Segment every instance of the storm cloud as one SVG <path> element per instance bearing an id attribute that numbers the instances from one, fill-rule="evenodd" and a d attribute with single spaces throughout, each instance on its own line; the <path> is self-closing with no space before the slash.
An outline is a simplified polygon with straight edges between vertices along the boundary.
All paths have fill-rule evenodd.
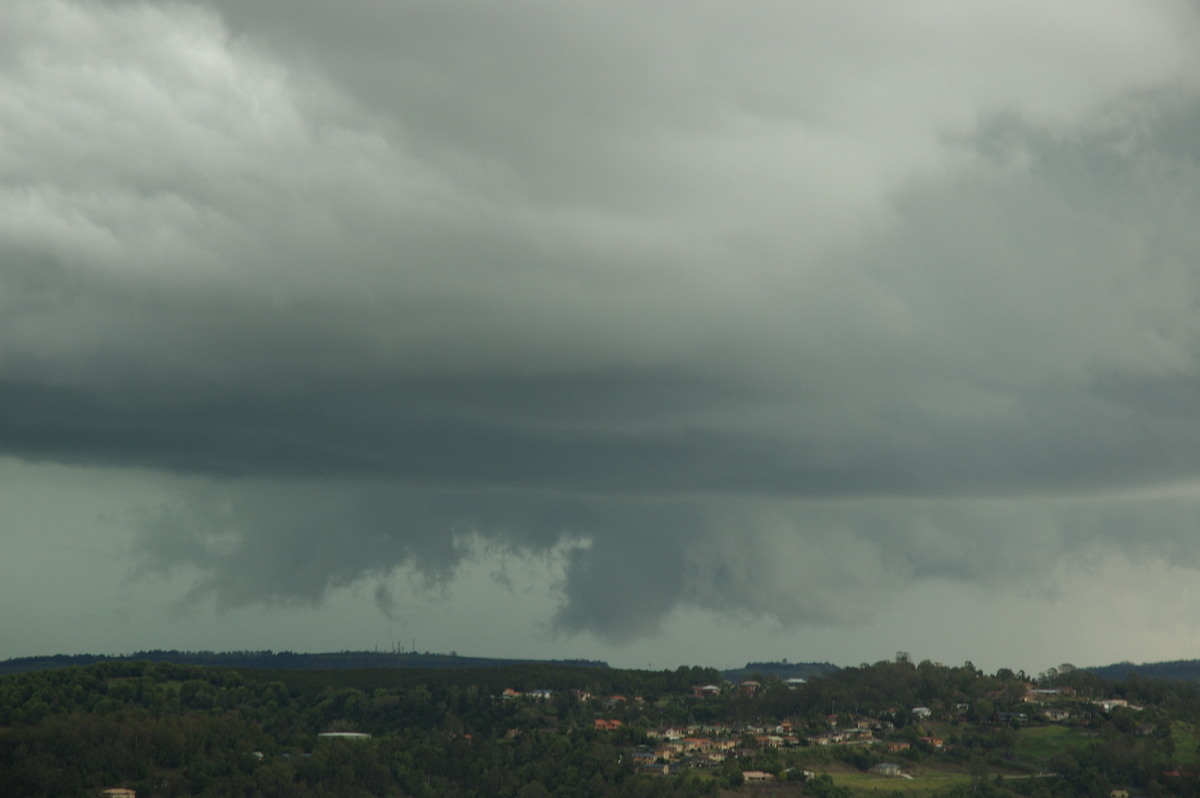
<path id="1" fill-rule="evenodd" d="M 131 572 L 181 581 L 186 596 L 228 607 L 320 602 L 334 589 L 369 583 L 388 612 L 398 578 L 436 591 L 475 557 L 561 558 L 561 577 L 536 624 L 622 643 L 655 636 L 679 609 L 774 620 L 788 628 L 861 624 L 909 586 L 947 580 L 993 594 L 1047 591 L 1057 571 L 1114 556 L 1200 569 L 1199 503 L 1190 487 L 1200 479 L 1200 12 L 1190 3 L 770 3 L 326 3 L 16 1 L 0 16 L 0 452 L 22 462 L 173 475 L 184 487 L 177 498 L 131 515 Z"/>

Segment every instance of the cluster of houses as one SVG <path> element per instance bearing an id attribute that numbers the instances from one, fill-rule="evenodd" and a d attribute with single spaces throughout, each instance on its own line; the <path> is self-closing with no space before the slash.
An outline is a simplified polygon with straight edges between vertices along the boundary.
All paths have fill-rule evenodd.
<path id="1" fill-rule="evenodd" d="M 656 743 L 633 752 L 633 759 L 646 773 L 665 775 L 674 769 L 713 767 L 729 760 L 752 757 L 759 749 L 807 746 L 854 746 L 881 745 L 890 753 L 902 753 L 915 746 L 930 753 L 946 750 L 946 741 L 935 734 L 896 740 L 894 722 L 844 713 L 828 715 L 829 730 L 816 734 L 798 735 L 788 720 L 772 725 L 738 725 L 718 723 L 654 729 L 646 733 Z M 1022 701 L 1038 705 L 1037 713 L 1052 722 L 1064 722 L 1073 716 L 1069 707 L 1080 702 L 1070 689 L 1036 689 L 1028 684 Z M 730 691 L 743 695 L 754 695 L 762 686 L 756 681 L 745 681 L 735 685 L 697 685 L 692 688 L 692 697 L 700 699 L 717 697 Z M 598 701 L 605 707 L 617 709 L 629 703 L 644 704 L 643 698 L 617 695 L 598 698 L 583 690 L 572 690 L 570 695 L 581 701 Z M 503 691 L 503 699 L 525 697 L 547 701 L 556 695 L 550 690 L 532 690 L 524 693 L 510 689 Z M 1029 715 L 1018 711 L 997 711 L 991 716 L 994 723 L 1025 723 Z M 1089 702 L 1107 713 L 1119 707 L 1141 710 L 1122 699 L 1103 699 Z M 944 719 L 966 717 L 970 705 L 959 703 L 952 708 L 939 709 L 938 717 Z M 873 772 L 890 777 L 904 777 L 901 765 L 882 762 L 873 768 Z M 600 731 L 615 731 L 623 727 L 622 720 L 596 718 L 593 727 Z M 909 709 L 915 720 L 934 719 L 935 711 L 924 705 Z M 748 783 L 771 780 L 771 774 L 747 771 L 742 774 Z M 799 687 L 805 680 L 795 679 L 788 682 L 789 687 Z M 892 708 L 886 713 L 894 716 L 897 710 Z"/>
<path id="2" fill-rule="evenodd" d="M 674 768 L 704 768 L 713 767 L 731 759 L 751 758 L 759 748 L 801 744 L 798 739 L 790 734 L 790 727 L 735 726 L 726 724 L 711 724 L 702 726 L 670 727 L 652 730 L 647 734 L 657 742 L 654 746 L 639 749 L 633 753 L 633 761 L 640 766 L 642 772 L 654 775 L 666 775 Z M 765 772 L 750 770 L 742 773 L 745 783 L 758 783 L 774 780 L 774 775 Z"/>
<path id="3" fill-rule="evenodd" d="M 640 705 L 645 703 L 643 697 L 636 697 L 630 699 L 622 695 L 615 695 L 598 698 L 589 691 L 579 689 L 572 689 L 566 692 L 574 699 L 583 702 L 588 702 L 599 700 L 602 705 L 610 708 L 632 703 Z M 520 698 L 528 698 L 538 700 L 552 700 L 556 695 L 554 691 L 549 689 L 535 689 L 527 691 L 520 691 L 513 688 L 505 688 L 499 697 L 503 700 L 512 700 Z"/>

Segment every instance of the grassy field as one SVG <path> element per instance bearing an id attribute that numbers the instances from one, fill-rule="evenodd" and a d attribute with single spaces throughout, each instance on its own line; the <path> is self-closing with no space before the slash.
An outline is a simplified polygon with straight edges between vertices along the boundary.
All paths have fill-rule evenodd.
<path id="1" fill-rule="evenodd" d="M 931 772 L 919 773 L 911 778 L 885 777 L 870 773 L 852 772 L 831 774 L 835 784 L 857 792 L 889 792 L 900 791 L 918 794 L 931 794 L 944 791 L 954 786 L 970 783 L 970 776 L 959 772 Z"/>
<path id="2" fill-rule="evenodd" d="M 1194 767 L 1200 763 L 1200 737 L 1195 726 L 1180 722 L 1174 722 L 1171 728 L 1171 735 L 1174 746 L 1174 761 L 1181 766 L 1189 766 Z"/>
<path id="3" fill-rule="evenodd" d="M 822 749 L 806 749 L 810 756 L 801 759 L 802 766 L 830 776 L 837 785 L 846 788 L 856 795 L 903 793 L 913 797 L 942 795 L 953 788 L 971 784 L 972 776 L 967 763 L 950 758 L 927 756 L 918 763 L 896 759 L 905 769 L 907 777 L 887 777 L 857 770 L 852 765 L 838 761 L 833 752 Z M 988 755 L 985 778 L 1024 779 L 1047 775 L 1053 768 L 1049 765 L 1055 756 L 1070 749 L 1085 747 L 1097 741 L 1096 732 L 1076 727 L 1056 725 L 1023 727 L 1017 731 L 1011 759 L 1005 758 L 1002 765 L 998 750 Z M 1178 764 L 1200 764 L 1200 727 L 1184 724 L 1177 724 L 1172 728 Z M 976 759 L 974 767 L 982 766 Z"/>
<path id="4" fill-rule="evenodd" d="M 1025 728 L 1020 731 L 1015 748 L 1015 755 L 1018 760 L 1034 765 L 1043 770 L 1048 769 L 1048 763 L 1051 758 L 1067 749 L 1084 746 L 1092 739 L 1073 727 L 1051 726 Z"/>
<path id="5" fill-rule="evenodd" d="M 897 778 L 862 772 L 846 767 L 815 767 L 820 772 L 827 772 L 837 785 L 845 787 L 858 794 L 902 792 L 916 796 L 941 794 L 954 787 L 969 784 L 972 778 L 963 766 L 933 759 L 929 759 L 914 767 L 909 777 Z M 1067 749 L 1086 745 L 1095 739 L 1085 731 L 1063 726 L 1025 727 L 1018 733 L 1014 754 L 1020 765 L 1014 770 L 999 771 L 1006 778 L 1028 778 L 1019 771 L 1047 771 L 1049 761 L 1057 754 Z M 1196 729 L 1182 728 L 1177 731 L 1177 745 L 1188 745 Z M 996 778 L 997 771 L 990 767 L 988 778 Z M 1196 744 L 1191 744 L 1189 750 L 1196 751 Z"/>

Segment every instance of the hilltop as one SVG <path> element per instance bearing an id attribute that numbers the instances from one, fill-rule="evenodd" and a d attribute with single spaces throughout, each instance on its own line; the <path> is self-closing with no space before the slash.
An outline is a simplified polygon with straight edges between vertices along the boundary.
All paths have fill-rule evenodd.
<path id="1" fill-rule="evenodd" d="M 730 682 L 738 682 L 758 676 L 764 678 L 774 677 L 784 681 L 791 679 L 809 679 L 815 676 L 831 673 L 839 670 L 838 666 L 825 662 L 802 662 L 792 663 L 785 660 L 777 662 L 749 662 L 742 668 L 722 670 L 723 677 Z"/>
<path id="2" fill-rule="evenodd" d="M 1085 668 L 1086 670 L 1108 679 L 1123 680 L 1135 675 L 1143 678 L 1162 679 L 1173 681 L 1200 682 L 1200 660 L 1176 660 L 1164 662 L 1135 664 L 1129 661 L 1125 661 L 1110 665 Z"/>
<path id="3" fill-rule="evenodd" d="M 142 661 L 205 666 L 218 668 L 292 670 L 370 669 L 389 668 L 439 669 L 444 668 L 497 668 L 516 665 L 558 665 L 591 668 L 608 668 L 607 662 L 591 660 L 544 660 L 474 657 L 426 652 L 382 652 L 348 651 L 332 653 L 309 653 L 262 651 L 240 651 L 230 652 L 153 650 L 121 655 L 63 655 L 17 658 L 0 661 L 0 675 L 90 665 L 102 662 L 123 662 Z"/>

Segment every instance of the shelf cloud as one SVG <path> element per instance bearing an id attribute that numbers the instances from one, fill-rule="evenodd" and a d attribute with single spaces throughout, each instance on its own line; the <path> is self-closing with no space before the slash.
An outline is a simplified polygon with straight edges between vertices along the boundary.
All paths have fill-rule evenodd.
<path id="1" fill-rule="evenodd" d="M 386 610 L 397 574 L 435 591 L 488 551 L 518 558 L 558 557 L 561 573 L 529 627 L 623 643 L 655 638 L 680 610 L 769 619 L 787 629 L 862 625 L 905 589 L 947 581 L 990 594 L 1043 591 L 1064 563 L 1084 570 L 1106 552 L 1186 569 L 1200 568 L 1200 500 L 1200 232 L 1200 15 L 1194 3 L 748 3 L 329 3 L 15 1 L 0 16 L 0 452 L 12 461 L 177 479 L 175 499 L 140 506 L 131 517 L 125 567 L 225 609 L 319 604 L 345 586 L 374 584 Z"/>

